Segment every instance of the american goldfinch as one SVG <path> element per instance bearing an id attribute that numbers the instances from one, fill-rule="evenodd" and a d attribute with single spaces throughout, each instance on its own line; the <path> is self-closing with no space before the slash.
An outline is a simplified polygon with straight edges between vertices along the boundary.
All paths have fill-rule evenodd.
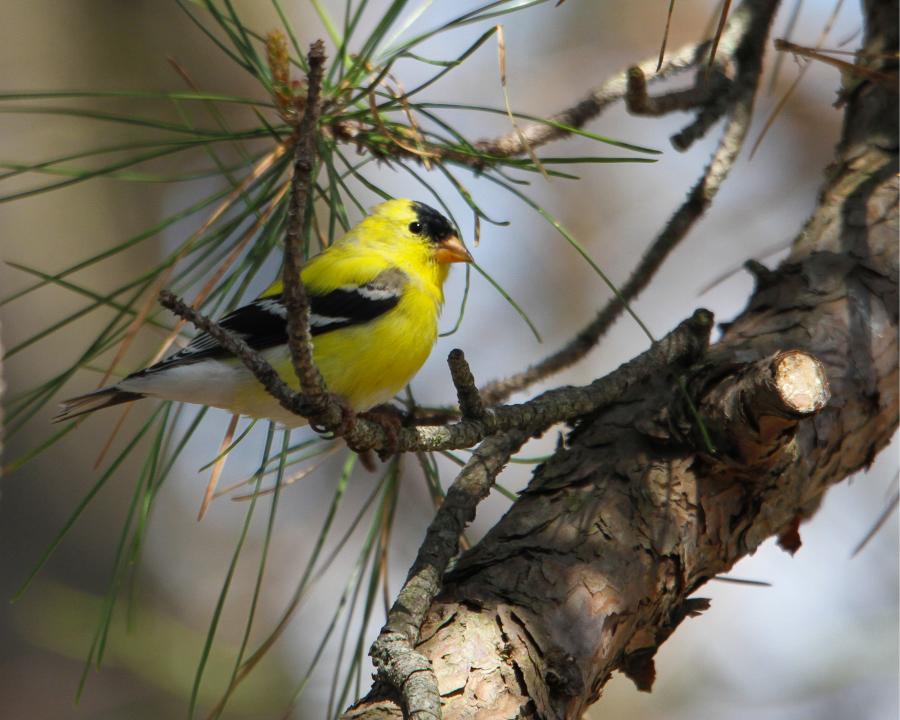
<path id="1" fill-rule="evenodd" d="M 389 400 L 407 384 L 425 362 L 437 338 L 437 322 L 450 263 L 473 261 L 448 219 L 425 204 L 397 198 L 383 203 L 349 232 L 306 263 L 300 273 L 310 299 L 310 325 L 316 363 L 330 391 L 343 397 L 359 413 Z M 267 418 L 290 427 L 305 424 L 305 420 L 280 407 L 241 363 L 204 332 L 183 349 L 156 364 L 127 376 L 119 383 L 63 402 L 54 421 L 64 420 L 110 406 L 150 397 L 214 406 L 256 418 Z M 220 325 L 241 337 L 264 356 L 289 385 L 298 386 L 287 347 L 286 310 L 282 302 L 282 284 L 279 279 L 252 303 L 239 308 L 220 320 Z"/>

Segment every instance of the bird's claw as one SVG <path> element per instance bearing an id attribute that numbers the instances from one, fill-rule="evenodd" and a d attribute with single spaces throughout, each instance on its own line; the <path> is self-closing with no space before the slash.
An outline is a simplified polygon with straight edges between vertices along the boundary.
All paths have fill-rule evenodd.
<path id="1" fill-rule="evenodd" d="M 339 423 L 336 427 L 330 427 L 324 423 L 318 422 L 316 418 L 310 418 L 310 426 L 316 433 L 323 434 L 330 432 L 336 437 L 342 437 L 346 435 L 351 431 L 357 420 L 357 415 L 355 411 L 344 397 L 333 393 L 329 393 L 329 403 L 338 408 L 341 414 L 341 419 Z"/>
<path id="2" fill-rule="evenodd" d="M 359 417 L 374 422 L 384 430 L 386 437 L 386 443 L 384 448 L 378 451 L 379 458 L 384 460 L 400 451 L 400 431 L 406 422 L 408 416 L 401 409 L 389 404 L 382 404 L 358 415 Z"/>

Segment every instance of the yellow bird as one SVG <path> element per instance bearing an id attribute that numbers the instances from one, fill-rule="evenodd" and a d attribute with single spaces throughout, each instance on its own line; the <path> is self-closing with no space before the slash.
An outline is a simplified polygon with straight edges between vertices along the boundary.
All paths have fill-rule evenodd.
<path id="1" fill-rule="evenodd" d="M 355 411 L 362 412 L 391 399 L 412 379 L 429 355 L 438 335 L 437 319 L 444 300 L 443 287 L 451 263 L 473 261 L 448 219 L 423 203 L 397 198 L 374 207 L 371 214 L 305 265 L 300 273 L 310 299 L 310 325 L 316 363 L 330 391 L 344 397 Z M 205 332 L 183 349 L 156 364 L 127 376 L 119 383 L 63 402 L 54 420 L 61 421 L 106 407 L 147 397 L 207 405 L 258 418 L 270 419 L 289 427 L 303 425 L 306 421 L 282 408 L 241 364 Z M 282 284 L 279 279 L 251 304 L 240 307 L 220 320 L 220 325 L 240 337 L 263 355 L 291 387 L 298 387 L 287 346 L 286 310 L 282 302 Z"/>

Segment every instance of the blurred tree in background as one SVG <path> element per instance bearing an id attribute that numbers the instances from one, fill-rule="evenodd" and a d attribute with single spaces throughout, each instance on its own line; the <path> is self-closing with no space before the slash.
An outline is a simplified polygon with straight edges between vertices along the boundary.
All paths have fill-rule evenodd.
<path id="1" fill-rule="evenodd" d="M 769 538 L 739 574 L 773 583 L 771 589 L 714 581 L 701 590 L 712 609 L 681 627 L 655 658 L 660 678 L 651 697 L 609 684 L 594 711 L 631 717 L 895 717 L 898 672 L 896 515 L 856 560 L 845 558 L 885 509 L 896 507 L 895 452 L 882 453 L 865 481 L 824 491 L 871 462 L 894 434 L 897 421 L 897 3 L 868 0 L 862 5 L 744 0 L 744 3 L 440 2 L 10 3 L 0 60 L 7 90 L 0 95 L 5 477 L 0 540 L 6 596 L 19 598 L 0 622 L 5 672 L 0 680 L 3 717 L 335 717 L 370 690 L 368 653 L 438 508 L 443 506 L 446 532 L 415 565 L 419 578 L 444 575 L 434 556 L 453 555 L 455 523 L 468 518 L 472 502 L 453 478 L 484 483 L 511 458 L 443 581 L 390 614 L 397 636 L 381 638 L 382 682 L 350 714 L 355 717 L 400 717 L 404 652 L 417 645 L 434 669 L 446 717 L 579 717 L 619 669 L 643 690 L 653 684 L 655 650 L 683 619 L 709 604 L 693 595 Z M 306 429 L 291 433 L 224 413 L 151 403 L 62 426 L 47 426 L 55 402 L 140 367 L 175 339 L 192 333 L 155 304 L 159 289 L 170 288 L 212 318 L 250 298 L 276 276 L 281 260 L 297 126 L 305 112 L 310 42 L 327 41 L 323 102 L 316 132 L 314 201 L 305 237 L 310 253 L 340 234 L 384 196 L 413 197 L 441 208 L 461 227 L 478 265 L 451 278 L 443 321 L 444 337 L 403 401 L 409 411 L 446 413 L 455 392 L 443 360 L 453 346 L 463 348 L 490 404 L 533 402 L 540 390 L 587 385 L 644 351 L 702 304 L 729 321 L 747 306 L 702 354 L 707 315 L 696 316 L 665 348 L 581 395 L 544 398 L 546 417 L 505 411 L 508 424 L 480 427 L 477 406 L 462 420 L 485 442 L 427 443 L 407 429 L 410 450 L 381 464 L 373 475 L 356 466 L 356 454 Z M 429 673 L 413 673 L 427 718 Z"/>

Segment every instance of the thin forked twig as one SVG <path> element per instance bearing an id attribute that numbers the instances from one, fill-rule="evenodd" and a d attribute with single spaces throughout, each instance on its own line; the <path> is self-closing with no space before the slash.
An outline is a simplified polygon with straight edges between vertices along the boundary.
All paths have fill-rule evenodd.
<path id="1" fill-rule="evenodd" d="M 475 146 L 479 152 L 499 158 L 511 157 L 527 153 L 529 146 L 534 149 L 553 141 L 571 136 L 570 128 L 578 129 L 599 115 L 611 104 L 623 98 L 627 92 L 629 70 L 625 70 L 613 76 L 574 105 L 551 116 L 548 122 L 534 122 L 522 125 L 517 130 L 495 139 L 478 141 Z M 637 65 L 649 81 L 660 80 L 698 66 L 706 55 L 710 43 L 704 43 L 686 45 L 665 59 L 657 70 L 657 58 L 648 59 Z"/>
<path id="2" fill-rule="evenodd" d="M 728 175 L 746 138 L 761 69 L 761 53 L 777 3 L 773 0 L 760 1 L 748 7 L 742 6 L 734 14 L 721 43 L 719 55 L 728 54 L 741 57 L 733 84 L 732 102 L 726 127 L 710 162 L 684 201 L 648 249 L 626 283 L 620 289 L 621 299 L 613 299 L 570 341 L 559 350 L 522 372 L 487 384 L 481 390 L 482 399 L 489 406 L 503 401 L 511 395 L 581 360 L 597 343 L 622 313 L 625 307 L 622 301 L 630 302 L 644 290 L 668 256 L 703 214 Z"/>
<path id="3" fill-rule="evenodd" d="M 661 116 L 676 111 L 686 111 L 706 105 L 710 100 L 711 96 L 720 89 L 720 85 L 707 82 L 698 75 L 698 80 L 693 87 L 656 96 L 650 96 L 647 91 L 647 80 L 639 66 L 633 66 L 627 73 L 628 82 L 627 89 L 624 99 L 628 110 L 631 114 L 650 117 Z"/>

